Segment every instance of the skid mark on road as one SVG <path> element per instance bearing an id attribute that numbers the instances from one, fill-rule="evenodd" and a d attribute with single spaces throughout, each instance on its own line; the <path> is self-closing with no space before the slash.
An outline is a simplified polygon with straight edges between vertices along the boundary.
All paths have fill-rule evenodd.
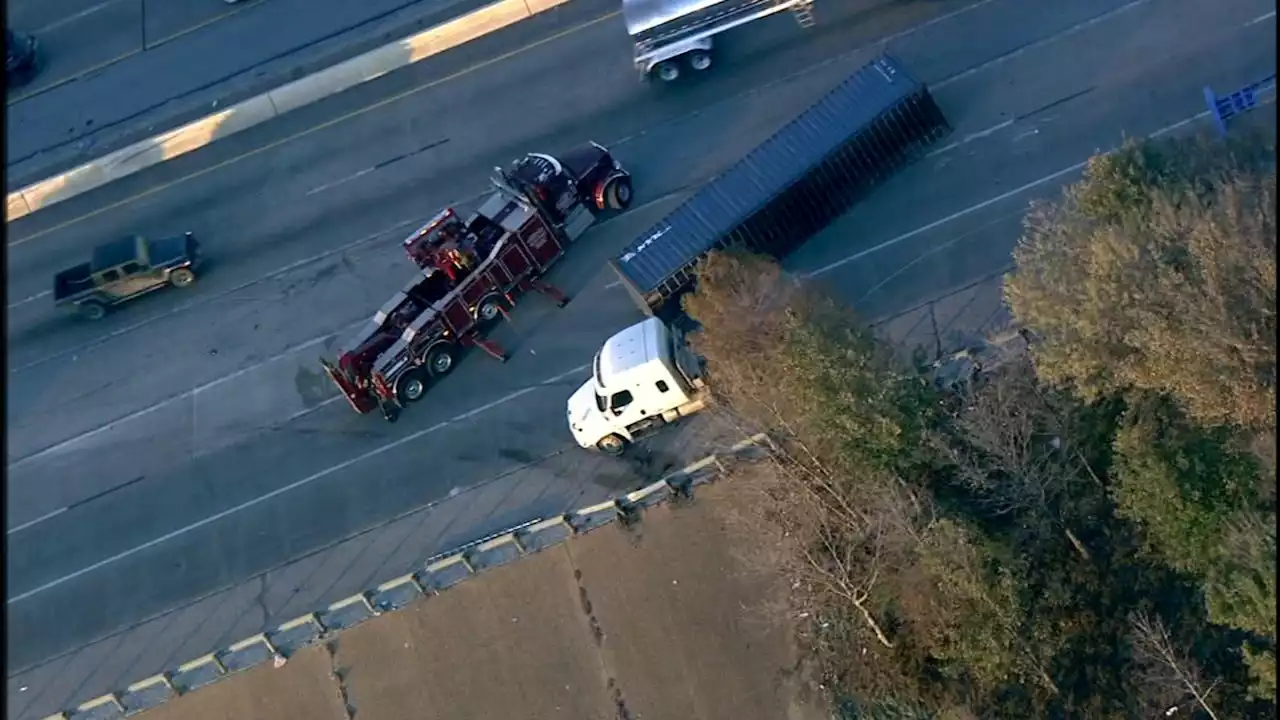
<path id="1" fill-rule="evenodd" d="M 272 499 L 298 489 L 392 450 L 406 445 L 450 426 L 464 421 L 587 370 L 591 365 L 584 364 L 468 411 L 347 460 L 253 499 L 214 514 L 201 520 L 165 534 L 152 540 L 24 592 L 6 599 L 6 605 L 12 605 L 52 589 L 90 573 L 177 538 Z"/>

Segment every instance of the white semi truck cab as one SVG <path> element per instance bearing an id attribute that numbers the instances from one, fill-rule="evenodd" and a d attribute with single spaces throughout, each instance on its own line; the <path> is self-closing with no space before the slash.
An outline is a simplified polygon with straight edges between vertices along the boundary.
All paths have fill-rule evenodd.
<path id="1" fill-rule="evenodd" d="M 704 409 L 706 400 L 701 359 L 686 345 L 682 334 L 655 318 L 649 318 L 619 332 L 608 339 L 594 358 L 591 376 L 567 401 L 567 419 L 574 438 L 581 447 L 598 450 L 610 455 L 620 455 L 633 442 L 680 418 Z"/>

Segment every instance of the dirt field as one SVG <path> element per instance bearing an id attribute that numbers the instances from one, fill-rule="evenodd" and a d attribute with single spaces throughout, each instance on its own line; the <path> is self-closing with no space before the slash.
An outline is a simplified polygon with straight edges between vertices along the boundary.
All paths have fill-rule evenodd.
<path id="1" fill-rule="evenodd" d="M 762 606 L 778 589 L 771 581 L 749 571 L 735 548 L 747 541 L 725 527 L 725 514 L 733 504 L 731 483 L 700 487 L 695 501 L 650 509 L 640 524 L 627 529 L 616 523 L 470 580 L 433 597 L 348 630 L 327 646 L 307 647 L 279 669 L 268 663 L 143 713 L 144 720 L 488 720 L 493 718 L 670 720 L 818 720 L 827 716 L 799 691 L 791 669 L 797 665 L 788 630 L 763 620 Z"/>

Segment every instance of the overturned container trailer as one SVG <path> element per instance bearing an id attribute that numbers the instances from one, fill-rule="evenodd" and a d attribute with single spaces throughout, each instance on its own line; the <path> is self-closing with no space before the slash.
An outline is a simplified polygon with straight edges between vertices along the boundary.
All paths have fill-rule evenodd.
<path id="1" fill-rule="evenodd" d="M 949 125 L 924 84 L 911 77 L 895 58 L 883 56 L 863 67 L 723 173 L 712 179 L 682 204 L 631 243 L 618 257 L 609 261 L 625 289 L 647 315 L 670 318 L 679 313 L 678 296 L 691 287 L 697 262 L 712 250 L 736 246 L 780 258 L 810 238 L 926 146 L 951 131 Z"/>

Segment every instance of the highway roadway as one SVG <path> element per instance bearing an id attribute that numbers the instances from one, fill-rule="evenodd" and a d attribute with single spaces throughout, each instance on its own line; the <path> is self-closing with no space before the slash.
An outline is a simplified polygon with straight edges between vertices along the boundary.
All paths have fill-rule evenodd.
<path id="1" fill-rule="evenodd" d="M 7 0 L 9 26 L 39 38 L 43 68 L 28 85 L 8 90 L 7 173 L 10 187 L 19 187 L 212 111 L 397 38 L 457 16 L 485 4 L 483 0 L 251 0 L 231 5 L 220 0 Z"/>
<path id="2" fill-rule="evenodd" d="M 170 666 L 407 570 L 418 559 L 514 523 L 594 501 L 701 453 L 684 432 L 663 435 L 640 465 L 605 460 L 569 447 L 562 406 L 602 339 L 640 317 L 603 268 L 603 261 L 677 204 L 687 191 L 729 164 L 874 54 L 882 42 L 932 88 L 956 132 L 788 260 L 791 269 L 825 279 L 872 318 L 888 316 L 1006 267 L 1028 201 L 1055 195 L 1091 155 L 1129 136 L 1192 129 L 1203 110 L 1201 86 L 1232 89 L 1274 72 L 1274 11 L 1262 0 L 1088 0 L 1045 9 L 1009 0 L 886 4 L 827 9 L 809 37 L 787 22 L 765 23 L 726 43 L 715 73 L 681 88 L 651 88 L 636 84 L 616 18 L 606 18 L 447 79 L 429 62 L 279 124 L 270 133 L 218 144 L 208 154 L 12 223 L 8 287 L 10 348 L 8 586 L 11 717 L 34 717 Z M 514 354 L 505 366 L 471 356 L 395 425 L 353 414 L 323 379 L 316 359 L 380 305 L 411 271 L 397 241 L 445 203 L 474 203 L 489 168 L 524 150 L 556 150 L 587 138 L 609 144 L 636 175 L 637 207 L 589 233 L 551 278 L 575 298 L 563 311 L 535 295 L 495 335 Z M 44 293 L 52 272 L 86 254 L 95 240 L 134 230 L 152 234 L 193 230 L 203 238 L 213 265 L 195 289 L 155 294 L 94 326 L 56 317 Z"/>

